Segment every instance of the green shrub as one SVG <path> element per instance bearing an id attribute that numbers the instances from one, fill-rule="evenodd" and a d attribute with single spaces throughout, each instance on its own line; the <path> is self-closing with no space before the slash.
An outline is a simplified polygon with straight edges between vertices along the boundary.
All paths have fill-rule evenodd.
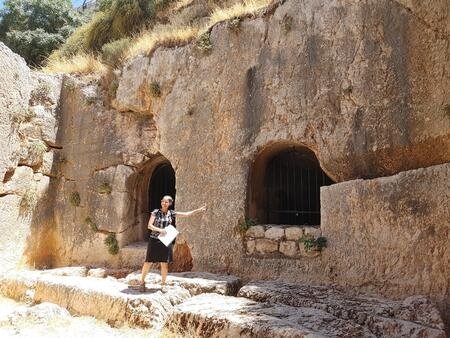
<path id="1" fill-rule="evenodd" d="M 21 55 L 29 64 L 37 66 L 41 64 L 47 57 L 50 53 L 61 45 L 73 31 L 75 27 L 79 26 L 83 21 L 82 15 L 73 9 L 70 0 L 5 0 L 4 7 L 0 12 L 0 40 L 2 41 L 15 52 Z"/>
<path id="2" fill-rule="evenodd" d="M 212 45 L 209 32 L 205 32 L 199 36 L 196 42 L 196 47 L 201 51 L 206 54 L 210 52 L 211 51 L 213 46 Z"/>
<path id="3" fill-rule="evenodd" d="M 119 250 L 119 247 L 118 242 L 116 238 L 116 234 L 114 233 L 109 233 L 107 237 L 105 238 L 104 243 L 107 247 L 108 251 L 111 255 L 115 255 L 118 254 Z"/>
<path id="4" fill-rule="evenodd" d="M 312 251 L 320 251 L 327 246 L 327 239 L 324 237 L 319 237 L 315 239 L 311 237 L 305 237 L 300 240 L 301 243 L 303 243 L 304 247 L 307 252 Z"/>
<path id="5" fill-rule="evenodd" d="M 76 192 L 72 192 L 69 197 L 69 201 L 72 206 L 79 206 L 81 201 L 80 195 L 79 193 L 75 191 Z"/>
<path id="6" fill-rule="evenodd" d="M 161 91 L 160 86 L 157 82 L 153 81 L 151 83 L 149 87 L 150 95 L 153 97 L 160 97 L 161 95 Z"/>
<path id="7" fill-rule="evenodd" d="M 101 194 L 110 194 L 112 192 L 112 188 L 108 182 L 102 182 L 98 188 L 98 192 Z"/>
<path id="8" fill-rule="evenodd" d="M 283 33 L 285 34 L 289 33 L 292 29 L 293 22 L 293 18 L 291 16 L 287 15 L 285 15 L 282 20 L 281 25 Z"/>
<path id="9" fill-rule="evenodd" d="M 118 67 L 122 61 L 124 57 L 126 52 L 130 46 L 131 42 L 129 38 L 123 38 L 118 40 L 108 43 L 102 46 L 101 51 L 102 49 L 102 59 L 104 63 L 114 68 Z"/>
<path id="10" fill-rule="evenodd" d="M 231 30 L 235 32 L 239 32 L 240 31 L 241 19 L 242 18 L 236 17 L 238 18 L 234 18 L 228 21 L 227 22 L 227 27 Z"/>
<path id="11" fill-rule="evenodd" d="M 241 233 L 245 233 L 250 227 L 258 224 L 258 223 L 257 219 L 249 218 L 244 218 L 246 219 L 238 224 L 238 228 Z"/>
<path id="12" fill-rule="evenodd" d="M 98 227 L 96 223 L 90 218 L 92 217 L 86 217 L 85 219 L 85 223 L 95 232 L 99 231 L 98 230 Z"/>
<path id="13" fill-rule="evenodd" d="M 120 49 L 124 47 L 124 43 L 122 40 L 120 48 L 117 44 L 112 47 L 113 51 L 103 51 L 103 46 L 125 38 L 133 36 L 146 26 L 151 26 L 154 22 L 157 12 L 165 8 L 172 0 L 102 0 L 99 4 L 99 10 L 88 23 L 78 28 L 56 54 L 56 56 L 69 57 L 77 53 L 86 52 L 99 52 L 106 53 L 106 59 L 114 65 Z M 111 47 L 106 48 L 111 50 Z"/>

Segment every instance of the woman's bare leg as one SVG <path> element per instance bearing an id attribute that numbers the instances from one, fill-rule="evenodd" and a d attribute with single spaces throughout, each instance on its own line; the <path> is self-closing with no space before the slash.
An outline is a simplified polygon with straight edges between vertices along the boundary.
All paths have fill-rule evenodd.
<path id="1" fill-rule="evenodd" d="M 168 272 L 168 263 L 160 263 L 161 267 L 161 281 L 162 285 L 165 285 L 166 279 Z"/>
<path id="2" fill-rule="evenodd" d="M 145 278 L 149 271 L 151 266 L 151 263 L 149 262 L 144 262 L 144 264 L 142 268 L 141 279 L 141 284 L 144 284 L 145 282 Z"/>

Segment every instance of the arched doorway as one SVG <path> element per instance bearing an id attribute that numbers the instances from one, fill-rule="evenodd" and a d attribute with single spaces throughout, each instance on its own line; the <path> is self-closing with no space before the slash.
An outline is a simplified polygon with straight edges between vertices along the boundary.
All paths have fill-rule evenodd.
<path id="1" fill-rule="evenodd" d="M 265 224 L 296 225 L 309 225 L 316 226 L 320 225 L 320 187 L 334 183 L 321 168 L 318 160 L 313 151 L 304 146 L 281 143 L 267 148 L 257 156 L 250 174 L 248 201 L 248 217 L 257 219 L 258 223 Z"/>
<path id="2" fill-rule="evenodd" d="M 170 163 L 163 163 L 156 167 L 152 174 L 151 178 L 149 182 L 148 193 L 148 210 L 152 210 L 160 208 L 162 196 L 169 195 L 175 200 L 171 208 L 172 210 L 175 205 L 176 191 L 175 186 L 175 172 Z"/>

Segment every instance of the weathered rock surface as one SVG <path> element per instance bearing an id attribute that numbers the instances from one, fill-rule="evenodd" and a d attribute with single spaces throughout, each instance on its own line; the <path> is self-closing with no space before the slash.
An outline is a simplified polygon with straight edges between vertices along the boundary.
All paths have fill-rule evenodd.
<path id="1" fill-rule="evenodd" d="M 238 296 L 248 298 L 255 301 L 289 305 L 289 306 L 319 309 L 339 318 L 366 327 L 374 336 L 381 337 L 445 337 L 444 324 L 436 306 L 426 298 L 422 296 L 413 296 L 401 301 L 394 301 L 358 294 L 349 294 L 333 287 L 302 285 L 277 282 L 256 281 L 245 285 L 239 291 Z"/>
<path id="2" fill-rule="evenodd" d="M 139 279 L 139 274 L 132 274 L 124 280 L 120 280 L 110 277 L 104 278 L 86 277 L 86 269 L 76 267 L 43 271 L 21 271 L 7 274 L 0 279 L 0 290 L 5 296 L 30 303 L 51 302 L 59 305 L 67 309 L 73 314 L 93 316 L 115 325 L 127 324 L 132 326 L 157 328 L 162 326 L 175 305 L 184 301 L 192 295 L 207 292 L 215 292 L 226 295 L 236 294 L 240 286 L 240 280 L 232 276 L 221 276 L 205 273 L 175 274 L 169 276 L 167 290 L 163 293 L 159 284 L 160 276 L 151 272 L 146 280 L 148 292 L 144 293 L 129 287 L 130 281 Z"/>
<path id="3" fill-rule="evenodd" d="M 28 271 L 9 275 L 1 280 L 1 290 L 4 295 L 17 300 L 27 300 L 33 303 L 37 303 L 45 301 L 57 304 L 67 309 L 73 314 L 93 316 L 115 325 L 126 324 L 144 327 L 159 327 L 164 321 L 168 313 L 173 306 L 189 297 L 189 292 L 179 287 L 171 287 L 164 295 L 157 286 L 148 285 L 150 292 L 143 294 L 128 288 L 127 284 L 122 283 L 113 278 L 101 278 L 70 276 L 59 276 Z"/>
<path id="4" fill-rule="evenodd" d="M 377 337 L 365 328 L 355 323 L 340 319 L 320 309 L 302 307 L 297 308 L 279 304 L 260 303 L 247 299 L 230 297 L 214 294 L 203 294 L 191 298 L 175 307 L 173 313 L 169 318 L 167 323 L 181 328 L 184 332 L 193 333 L 200 337 L 272 337 L 276 338 L 287 337 Z"/>
<path id="5" fill-rule="evenodd" d="M 241 285 L 241 280 L 235 276 L 227 275 L 220 275 L 204 272 L 183 272 L 181 273 L 172 273 L 168 276 L 167 283 L 169 285 L 179 286 L 189 291 L 190 295 L 196 295 L 204 293 L 215 293 L 225 295 L 236 295 Z M 149 273 L 145 279 L 151 283 L 156 283 L 160 282 L 160 278 L 159 274 Z M 139 280 L 140 274 L 134 273 L 127 277 L 128 280 Z"/>
<path id="6" fill-rule="evenodd" d="M 330 278 L 343 286 L 352 289 L 357 286 L 380 293 L 390 298 L 397 298 L 420 294 L 428 296 L 437 303 L 443 317 L 450 323 L 450 267 L 448 263 L 450 259 L 450 209 L 446 207 L 450 201 L 450 164 L 436 166 L 404 172 L 394 176 L 370 180 L 358 180 L 330 186 L 322 189 L 321 194 L 322 218 L 322 233 L 329 241 L 322 255 L 326 257 L 327 263 L 324 269 L 330 273 Z"/>

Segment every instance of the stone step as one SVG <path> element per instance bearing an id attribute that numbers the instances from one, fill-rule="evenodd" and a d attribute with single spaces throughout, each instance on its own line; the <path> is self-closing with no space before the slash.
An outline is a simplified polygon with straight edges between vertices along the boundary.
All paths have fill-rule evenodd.
<path id="1" fill-rule="evenodd" d="M 11 273 L 0 278 L 0 292 L 7 297 L 33 304 L 44 302 L 49 302 L 57 304 L 69 310 L 72 314 L 93 316 L 116 326 L 126 324 L 133 327 L 147 327 L 157 329 L 162 327 L 173 307 L 194 295 L 204 292 L 216 292 L 224 294 L 236 294 L 240 284 L 239 278 L 229 276 L 217 276 L 205 273 L 193 273 L 170 275 L 167 280 L 168 286 L 164 293 L 156 283 L 160 280 L 159 275 L 150 272 L 146 280 L 149 291 L 143 294 L 134 288 L 130 288 L 126 279 L 118 279 L 111 277 L 99 278 L 82 275 L 79 268 L 75 268 L 72 275 L 67 267 L 61 275 L 61 269 L 42 271 L 29 271 L 25 270 Z M 138 273 L 127 277 L 127 279 L 138 278 Z"/>
<path id="2" fill-rule="evenodd" d="M 238 296 L 243 297 L 259 302 L 317 309 L 324 311 L 335 317 L 366 327 L 369 331 L 377 336 L 388 337 L 445 337 L 444 324 L 437 308 L 431 301 L 422 296 L 413 296 L 401 301 L 395 301 L 358 294 L 351 294 L 333 287 L 302 285 L 270 281 L 256 281 L 248 284 L 240 289 Z"/>
<path id="3" fill-rule="evenodd" d="M 182 336 L 185 335 L 199 337 L 266 337 L 270 338 L 287 337 L 377 337 L 366 328 L 354 322 L 340 319 L 325 311 L 319 309 L 304 307 L 296 307 L 280 304 L 261 303 L 246 298 L 225 296 L 216 294 L 202 294 L 188 299 L 182 303 L 176 305 L 166 324 L 169 329 L 180 332 Z"/>
<path id="4" fill-rule="evenodd" d="M 145 260 L 147 247 L 148 243 L 145 241 L 141 241 L 139 242 L 135 242 L 125 246 L 121 248 L 119 252 L 121 264 L 124 267 L 130 267 L 134 268 L 141 267 Z"/>

